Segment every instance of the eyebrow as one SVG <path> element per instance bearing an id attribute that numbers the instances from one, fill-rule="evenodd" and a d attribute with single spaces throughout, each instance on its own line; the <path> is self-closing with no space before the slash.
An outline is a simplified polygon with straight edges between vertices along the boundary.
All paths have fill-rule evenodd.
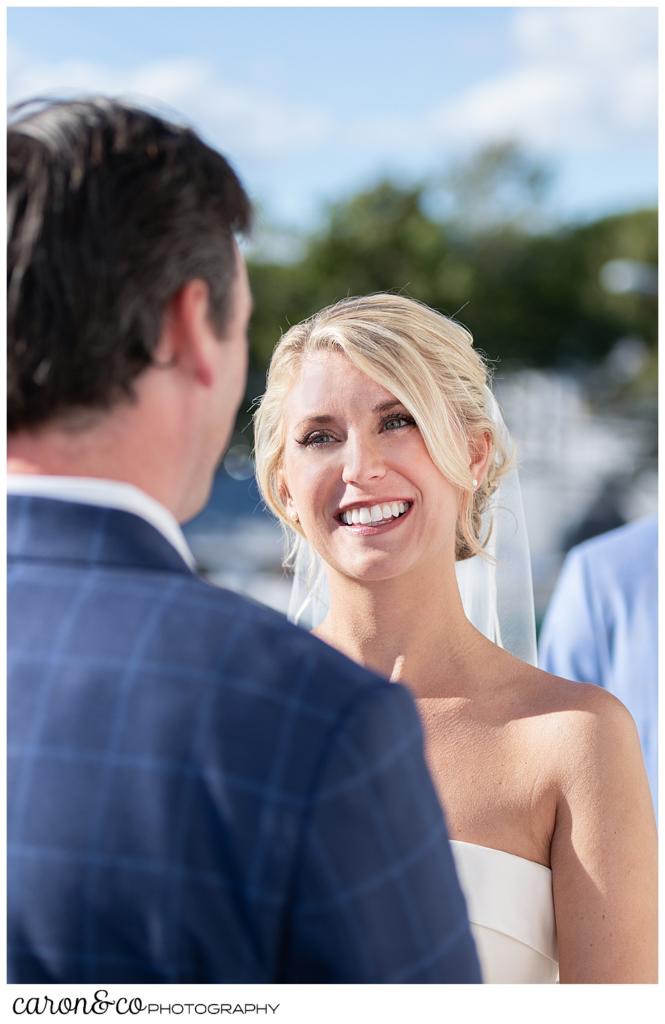
<path id="1" fill-rule="evenodd" d="M 403 404 L 400 400 L 396 399 L 391 399 L 379 404 L 371 410 L 376 413 L 386 411 L 397 406 L 403 406 Z"/>
<path id="2" fill-rule="evenodd" d="M 335 416 L 328 414 L 320 414 L 318 415 L 310 415 L 305 417 L 297 424 L 297 428 L 301 428 L 306 424 L 317 424 L 321 425 L 328 424 L 335 421 Z M 399 406 L 403 406 L 403 403 L 397 399 L 391 399 L 378 404 L 371 409 L 371 413 L 380 413 Z"/>

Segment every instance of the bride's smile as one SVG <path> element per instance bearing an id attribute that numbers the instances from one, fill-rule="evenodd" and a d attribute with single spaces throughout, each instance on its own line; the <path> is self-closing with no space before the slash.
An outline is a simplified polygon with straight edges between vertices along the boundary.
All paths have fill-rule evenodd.
<path id="1" fill-rule="evenodd" d="M 310 354 L 304 361 L 285 403 L 286 427 L 282 481 L 285 503 L 323 558 L 341 574 L 364 580 L 385 580 L 453 558 L 458 507 L 457 491 L 434 465 L 414 418 L 396 396 L 361 371 L 341 352 L 328 351 Z"/>
<path id="2" fill-rule="evenodd" d="M 356 535 L 363 536 L 371 536 L 401 523 L 413 507 L 413 502 L 408 500 L 382 498 L 375 504 L 360 503 L 346 508 L 340 511 L 336 518 Z"/>

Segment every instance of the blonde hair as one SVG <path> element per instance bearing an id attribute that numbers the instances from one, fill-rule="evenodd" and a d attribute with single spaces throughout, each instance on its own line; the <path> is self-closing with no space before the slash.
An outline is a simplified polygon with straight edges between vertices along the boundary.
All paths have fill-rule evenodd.
<path id="1" fill-rule="evenodd" d="M 285 439 L 284 404 L 305 357 L 319 351 L 340 351 L 362 372 L 392 393 L 415 419 L 433 463 L 448 480 L 459 488 L 461 497 L 456 540 L 456 560 L 463 560 L 482 553 L 489 536 L 480 537 L 482 514 L 510 460 L 485 405 L 489 371 L 468 330 L 424 304 L 401 295 L 385 293 L 346 299 L 327 307 L 284 333 L 273 351 L 265 392 L 254 416 L 255 459 L 258 483 L 266 504 L 281 521 L 293 543 L 287 563 L 296 550 L 303 529 L 289 519 L 280 484 Z M 488 435 L 490 448 L 486 476 L 475 491 L 469 465 L 469 441 L 483 434 Z"/>

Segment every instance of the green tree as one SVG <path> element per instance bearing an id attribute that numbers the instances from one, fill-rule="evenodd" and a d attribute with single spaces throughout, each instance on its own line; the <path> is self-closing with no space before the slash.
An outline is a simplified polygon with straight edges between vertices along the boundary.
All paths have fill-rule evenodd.
<path id="1" fill-rule="evenodd" d="M 542 366 L 599 363 L 622 336 L 639 336 L 655 351 L 657 326 L 655 298 L 636 294 L 611 295 L 601 284 L 601 268 L 612 259 L 632 259 L 655 265 L 657 257 L 657 217 L 654 209 L 615 215 L 588 224 L 549 228 L 541 211 L 552 174 L 511 144 L 485 150 L 444 177 L 405 186 L 387 180 L 327 208 L 322 226 L 305 243 L 302 258 L 288 264 L 252 262 L 250 268 L 256 308 L 252 329 L 253 388 L 260 378 L 282 330 L 344 296 L 387 290 L 403 292 L 459 319 L 471 329 L 478 347 L 500 363 Z"/>

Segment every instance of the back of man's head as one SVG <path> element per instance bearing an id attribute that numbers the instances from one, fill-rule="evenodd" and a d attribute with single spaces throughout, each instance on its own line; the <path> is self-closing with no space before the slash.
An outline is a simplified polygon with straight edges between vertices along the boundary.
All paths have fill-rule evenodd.
<path id="1" fill-rule="evenodd" d="M 134 379 L 152 363 L 167 303 L 189 279 L 203 279 L 209 288 L 209 316 L 216 334 L 221 336 L 230 313 L 233 280 L 237 264 L 234 235 L 249 229 L 250 203 L 240 181 L 224 157 L 205 144 L 191 129 L 168 122 L 153 114 L 108 98 L 69 102 L 31 101 L 10 111 L 8 143 L 8 431 L 31 429 L 79 410 L 107 410 L 119 400 L 132 396 Z"/>

